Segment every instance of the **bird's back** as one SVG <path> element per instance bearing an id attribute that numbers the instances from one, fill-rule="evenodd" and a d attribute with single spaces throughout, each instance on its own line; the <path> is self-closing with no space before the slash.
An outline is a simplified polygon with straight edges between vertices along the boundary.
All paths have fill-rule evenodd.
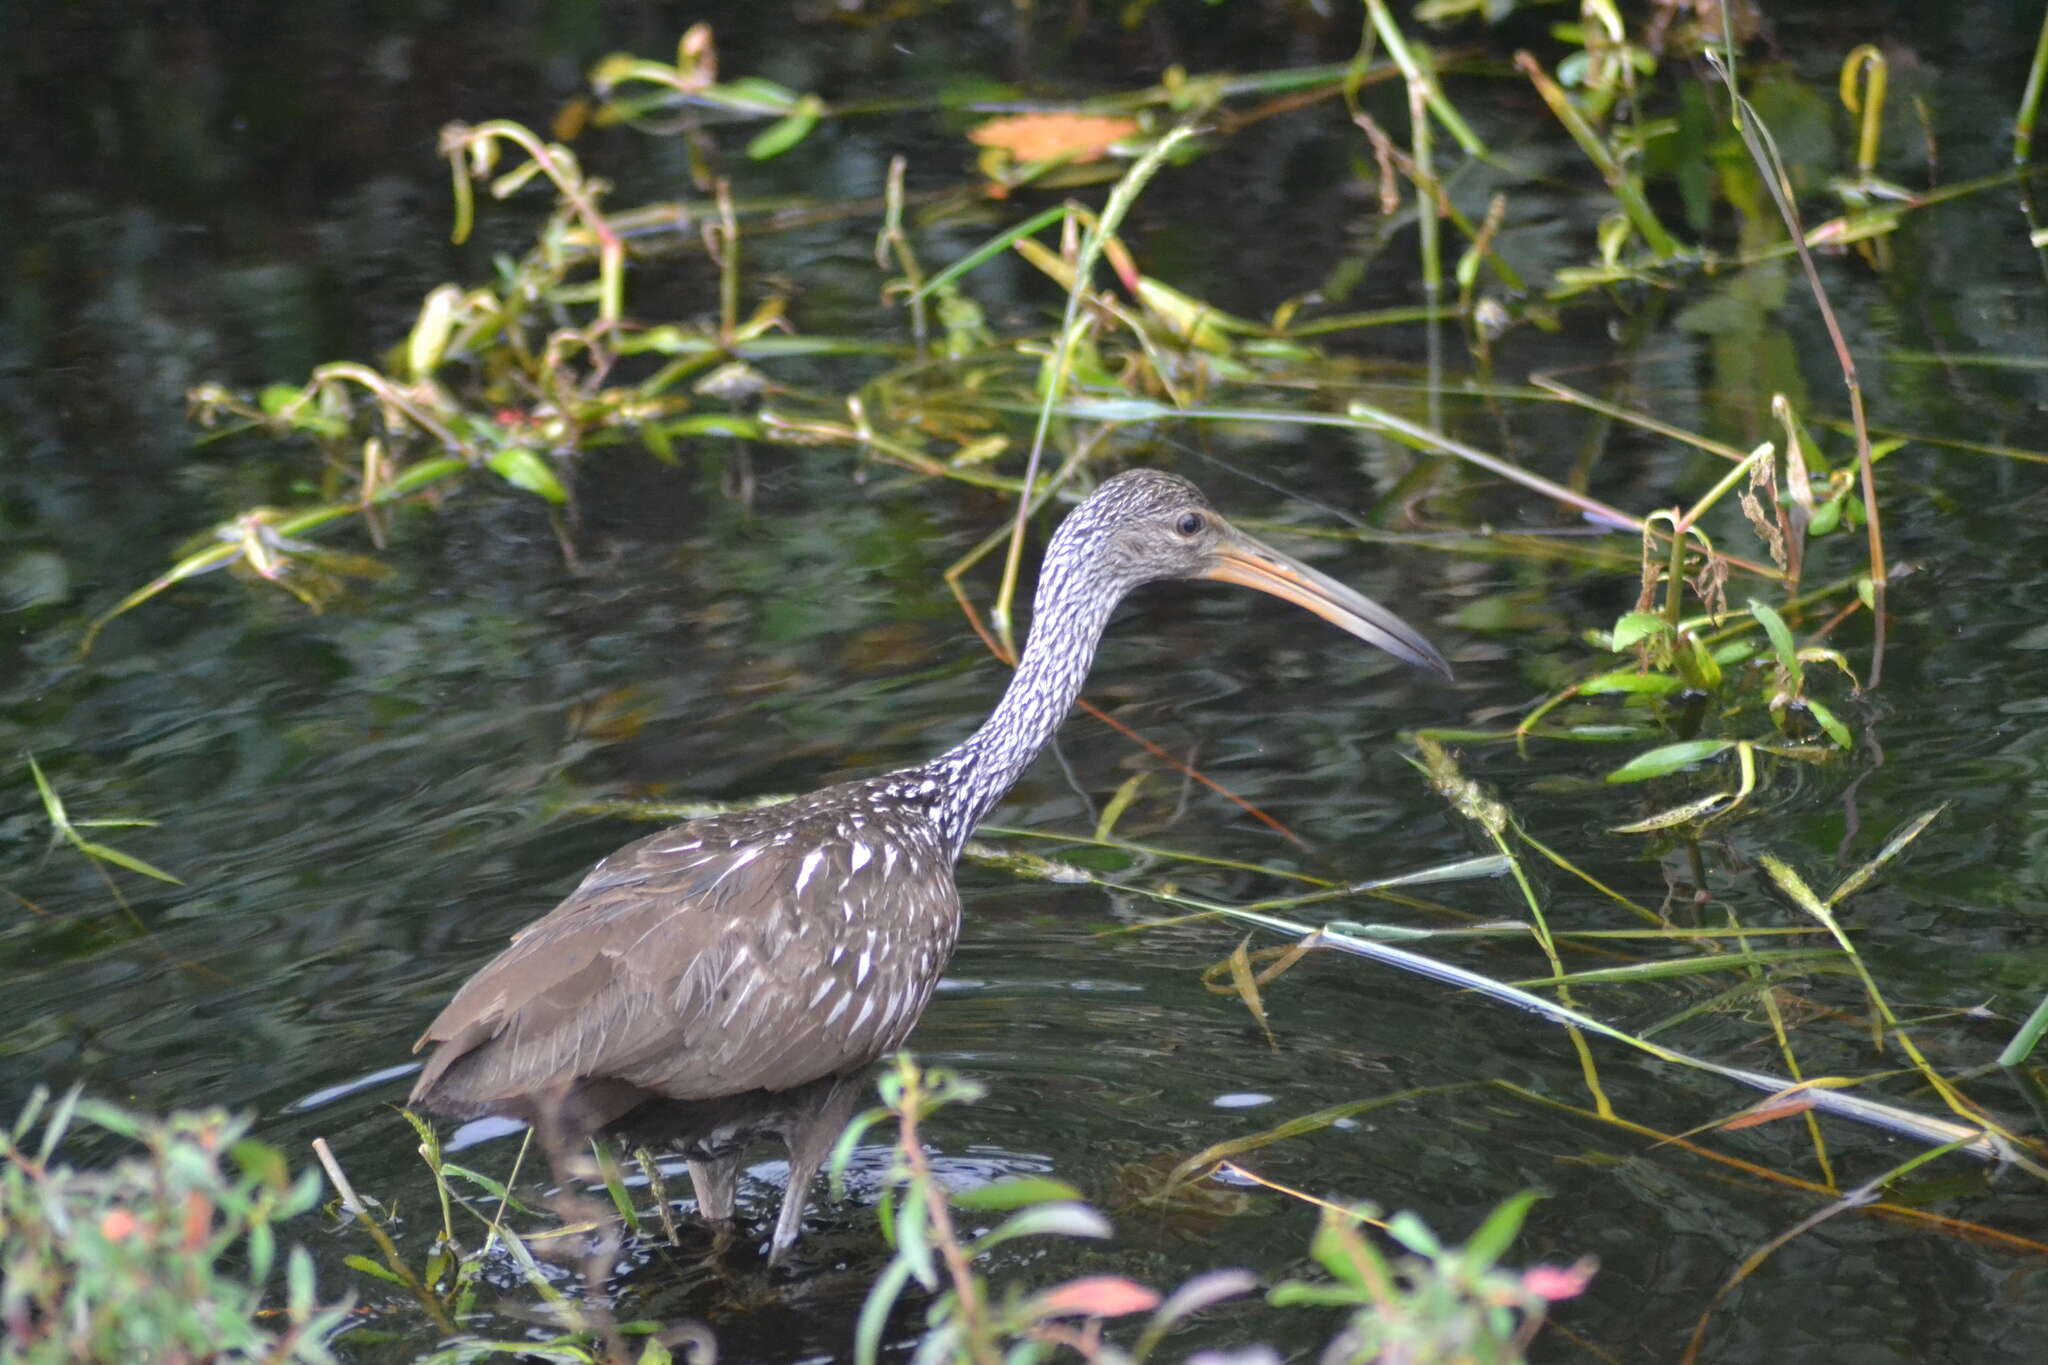
<path id="1" fill-rule="evenodd" d="M 922 1012 L 958 937 L 959 907 L 948 845 L 920 808 L 890 798 L 882 781 L 842 784 L 782 805 L 691 822 L 630 843 L 594 867 L 572 894 L 465 984 L 415 1046 L 435 1045 L 410 1102 L 457 1118 L 506 1113 L 543 1126 L 545 1136 L 575 1140 L 617 1121 L 646 1101 L 713 1102 L 786 1091 L 863 1066 L 900 1046 Z"/>

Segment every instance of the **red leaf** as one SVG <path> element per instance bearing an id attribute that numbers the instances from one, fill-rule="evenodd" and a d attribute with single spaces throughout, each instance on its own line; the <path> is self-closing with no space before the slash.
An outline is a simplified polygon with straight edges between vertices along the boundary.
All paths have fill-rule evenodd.
<path id="1" fill-rule="evenodd" d="M 1039 1317 L 1073 1316 L 1110 1317 L 1149 1311 L 1158 1305 L 1160 1297 L 1154 1290 L 1120 1276 L 1104 1275 L 1079 1278 L 1051 1289 L 1038 1296 L 1034 1306 Z"/>
<path id="2" fill-rule="evenodd" d="M 1554 1302 L 1575 1297 L 1584 1291 L 1593 1276 L 1595 1266 L 1592 1258 L 1586 1258 L 1571 1266 L 1557 1266 L 1539 1265 L 1525 1270 L 1521 1278 L 1525 1290 L 1547 1301 Z"/>

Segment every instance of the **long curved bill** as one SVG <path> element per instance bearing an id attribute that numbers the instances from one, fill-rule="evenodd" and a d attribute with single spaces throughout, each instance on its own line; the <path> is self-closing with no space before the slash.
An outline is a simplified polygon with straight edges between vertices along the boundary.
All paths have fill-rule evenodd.
<path id="1" fill-rule="evenodd" d="M 1382 649 L 1400 659 L 1449 680 L 1453 673 L 1444 659 L 1422 635 L 1389 610 L 1335 580 L 1229 526 L 1216 552 L 1214 563 L 1200 576 L 1259 590 L 1305 608 L 1351 634 Z"/>

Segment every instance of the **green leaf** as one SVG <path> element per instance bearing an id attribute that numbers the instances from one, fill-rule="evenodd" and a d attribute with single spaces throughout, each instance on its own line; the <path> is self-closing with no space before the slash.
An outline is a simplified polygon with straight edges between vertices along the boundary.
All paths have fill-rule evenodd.
<path id="1" fill-rule="evenodd" d="M 2048 1033 L 2048 996 L 2044 996 L 1997 1059 L 1999 1066 L 2014 1067 L 2026 1061 L 2038 1044 L 2044 1033 Z"/>
<path id="2" fill-rule="evenodd" d="M 970 1248 L 970 1255 L 978 1255 L 1001 1243 L 1027 1236 L 1048 1235 L 1103 1239 L 1112 1235 L 1112 1228 L 1105 1217 L 1084 1203 L 1063 1201 L 1035 1205 L 1015 1214 L 995 1229 L 978 1239 Z"/>
<path id="3" fill-rule="evenodd" d="M 310 1254 L 303 1246 L 292 1246 L 287 1262 L 287 1305 L 295 1312 L 304 1312 L 314 1305 L 316 1298 L 314 1265 Z"/>
<path id="4" fill-rule="evenodd" d="M 1734 799 L 1732 792 L 1721 791 L 1699 799 L 1623 825 L 1611 827 L 1609 832 L 1620 834 L 1650 833 L 1700 820 L 1722 813 Z"/>
<path id="5" fill-rule="evenodd" d="M 798 94 L 792 89 L 759 77 L 745 76 L 706 88 L 702 93 L 707 100 L 713 102 L 741 102 L 780 109 L 792 109 L 800 102 Z"/>
<path id="6" fill-rule="evenodd" d="M 1321 1284 L 1299 1281 L 1289 1281 L 1275 1286 L 1268 1294 L 1268 1302 L 1276 1306 L 1327 1307 L 1351 1305 L 1371 1301 L 1364 1291 L 1331 1284 Z"/>
<path id="7" fill-rule="evenodd" d="M 184 885 L 182 880 L 140 859 L 105 845 L 79 839 L 75 845 L 87 855 L 107 861 L 147 876 L 176 885 Z"/>
<path id="8" fill-rule="evenodd" d="M 929 1292 L 937 1292 L 940 1282 L 929 1230 L 928 1213 L 931 1198 L 929 1187 L 923 1183 L 913 1183 L 906 1191 L 893 1219 L 895 1230 L 894 1242 L 899 1260 L 909 1266 L 912 1274 Z"/>
<path id="9" fill-rule="evenodd" d="M 1542 1190 L 1528 1190 L 1511 1197 L 1497 1207 L 1467 1241 L 1462 1251 L 1469 1271 L 1478 1272 L 1490 1269 L 1507 1250 L 1522 1226 L 1528 1212 L 1535 1202 L 1547 1196 Z"/>
<path id="10" fill-rule="evenodd" d="M 793 112 L 779 120 L 749 141 L 745 152 L 751 160 L 764 161 L 786 152 L 800 143 L 816 128 L 823 105 L 815 96 L 806 96 Z"/>
<path id="11" fill-rule="evenodd" d="M 668 431 L 674 436 L 717 435 L 759 440 L 766 429 L 758 419 L 741 414 L 719 413 L 707 413 L 679 419 L 666 424 Z"/>
<path id="12" fill-rule="evenodd" d="M 53 825 L 62 830 L 68 823 L 65 807 L 61 799 L 47 780 L 34 755 L 30 753 L 26 758 L 47 817 Z"/>
<path id="13" fill-rule="evenodd" d="M 489 467 L 513 486 L 538 495 L 553 504 L 560 505 L 566 503 L 567 495 L 552 469 L 544 459 L 534 452 L 525 448 L 513 447 L 499 452 L 488 460 Z"/>
<path id="14" fill-rule="evenodd" d="M 1443 1252 L 1442 1244 L 1422 1220 L 1412 1212 L 1402 1211 L 1394 1215 L 1387 1223 L 1386 1230 L 1389 1236 L 1419 1255 L 1433 1259 L 1440 1257 Z"/>
<path id="15" fill-rule="evenodd" d="M 896 1259 L 886 1266 L 869 1291 L 858 1318 L 854 1343 L 856 1365 L 876 1365 L 883 1332 L 890 1314 L 910 1279 L 910 1267 L 903 1259 Z"/>
<path id="16" fill-rule="evenodd" d="M 1815 508 L 1807 528 L 1808 534 L 1816 538 L 1831 534 L 1840 523 L 1845 500 L 1851 495 L 1846 488 Z"/>
<path id="17" fill-rule="evenodd" d="M 406 1282 L 398 1275 L 366 1256 L 359 1254 L 352 1254 L 344 1257 L 344 1264 L 370 1277 L 404 1287 Z"/>
<path id="18" fill-rule="evenodd" d="M 1372 1293 L 1375 1277 L 1369 1273 L 1375 1267 L 1380 1271 L 1379 1280 L 1384 1283 L 1385 1261 L 1374 1246 L 1361 1235 L 1353 1219 L 1340 1210 L 1326 1208 L 1311 1245 L 1311 1257 L 1361 1302 Z M 1375 1218 L 1378 1212 L 1375 1206 L 1363 1203 L 1352 1206 L 1351 1213 L 1360 1218 Z"/>
<path id="19" fill-rule="evenodd" d="M 1832 741 L 1840 748 L 1846 750 L 1852 747 L 1852 739 L 1850 731 L 1835 715 L 1831 709 L 1817 699 L 1807 698 L 1804 704 Z"/>
<path id="20" fill-rule="evenodd" d="M 1605 780 L 1610 783 L 1634 782 L 1664 776 L 1717 755 L 1734 746 L 1734 740 L 1701 740 L 1682 742 L 1659 747 L 1641 754 L 1607 775 Z"/>
<path id="21" fill-rule="evenodd" d="M 1770 606 L 1756 599 L 1750 599 L 1746 605 L 1752 616 L 1762 624 L 1771 642 L 1775 655 L 1786 674 L 1790 690 L 1796 696 L 1803 691 L 1803 669 L 1799 661 L 1793 636 L 1781 616 Z"/>
<path id="22" fill-rule="evenodd" d="M 1645 695 L 1663 695 L 1682 690 L 1686 684 L 1677 676 L 1660 673 L 1642 673 L 1631 670 L 1619 670 L 1598 675 L 1579 684 L 1577 690 L 1583 695 L 1618 693 Z"/>
<path id="23" fill-rule="evenodd" d="M 845 1197 L 845 1171 L 851 1157 L 869 1128 L 889 1117 L 889 1110 L 883 1107 L 875 1107 L 862 1112 L 850 1120 L 835 1143 L 826 1163 L 830 1197 L 840 1199 Z"/>
<path id="24" fill-rule="evenodd" d="M 426 379 L 439 367 L 453 329 L 456 305 L 461 301 L 461 291 L 453 284 L 443 284 L 428 295 L 408 340 L 408 369 L 414 380 Z"/>
<path id="25" fill-rule="evenodd" d="M 1688 631 L 1682 635 L 1673 653 L 1675 667 L 1688 686 L 1700 692 L 1715 692 L 1721 687 L 1722 670 L 1698 638 Z"/>
<path id="26" fill-rule="evenodd" d="M 274 384 L 264 388 L 258 396 L 258 405 L 267 415 L 275 416 L 301 397 L 302 391 L 301 387 L 285 384 Z"/>
<path id="27" fill-rule="evenodd" d="M 949 1203 L 956 1208 L 985 1212 L 1002 1211 L 1056 1201 L 1079 1201 L 1082 1197 L 1077 1189 L 1063 1181 L 1047 1177 L 1026 1176 L 1006 1179 L 959 1192 L 949 1193 Z"/>
<path id="28" fill-rule="evenodd" d="M 1668 632 L 1671 628 L 1665 618 L 1655 613 L 1639 612 L 1630 612 L 1619 618 L 1611 634 L 1611 648 L 1617 652 L 1627 648 L 1643 639 Z"/>
<path id="29" fill-rule="evenodd" d="M 1836 904 L 1862 887 L 1887 863 L 1923 832 L 1937 818 L 1946 811 L 1950 803 L 1946 801 L 1937 806 L 1922 812 L 1909 821 L 1890 837 L 1876 855 L 1843 880 L 1827 898 L 1829 905 Z"/>

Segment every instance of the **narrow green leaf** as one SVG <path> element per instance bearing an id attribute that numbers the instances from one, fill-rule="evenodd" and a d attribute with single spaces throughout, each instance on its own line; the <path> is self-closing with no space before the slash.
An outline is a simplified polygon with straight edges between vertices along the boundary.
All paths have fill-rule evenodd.
<path id="1" fill-rule="evenodd" d="M 1340 1210 L 1326 1208 L 1311 1245 L 1311 1257 L 1352 1294 L 1364 1297 L 1372 1292 L 1374 1277 L 1368 1274 L 1368 1268 L 1377 1266 L 1384 1271 L 1384 1258 L 1359 1232 L 1356 1221 Z M 1353 1212 L 1364 1218 L 1377 1217 L 1377 1208 L 1368 1204 L 1353 1205 Z"/>
<path id="2" fill-rule="evenodd" d="M 1666 695 L 1683 689 L 1687 684 L 1677 676 L 1661 673 L 1643 673 L 1632 670 L 1618 670 L 1590 678 L 1578 685 L 1578 691 L 1583 695 L 1618 693 L 1642 695 Z"/>
<path id="3" fill-rule="evenodd" d="M 1491 1268 L 1507 1250 L 1520 1230 L 1529 1211 L 1538 1200 L 1546 1197 L 1545 1191 L 1527 1190 L 1510 1197 L 1492 1211 L 1463 1247 L 1463 1258 L 1470 1273 L 1481 1273 Z"/>
<path id="4" fill-rule="evenodd" d="M 1146 772 L 1140 771 L 1122 783 L 1106 804 L 1096 826 L 1094 837 L 1098 842 L 1110 842 L 1117 822 L 1139 793 L 1147 777 Z"/>
<path id="5" fill-rule="evenodd" d="M 910 1265 L 900 1258 L 891 1262 L 877 1278 L 863 1305 L 857 1321 L 854 1345 L 856 1365 L 874 1365 L 878 1360 L 882 1335 L 890 1314 L 910 1279 Z"/>
<path id="6" fill-rule="evenodd" d="M 438 287 L 428 295 L 408 340 L 408 371 L 415 380 L 427 379 L 440 365 L 453 329 L 456 306 L 462 298 L 460 289 L 450 283 Z"/>
<path id="7" fill-rule="evenodd" d="M 47 816 L 54 827 L 63 830 L 68 824 L 67 814 L 63 803 L 47 780 L 34 755 L 30 753 L 26 758 Z"/>
<path id="8" fill-rule="evenodd" d="M 794 112 L 780 119 L 748 142 L 745 153 L 751 160 L 764 161 L 780 155 L 799 144 L 817 127 L 822 106 L 815 96 L 806 96 Z"/>
<path id="9" fill-rule="evenodd" d="M 1697 691 L 1710 693 L 1719 690 L 1722 682 L 1722 673 L 1719 665 L 1696 636 L 1686 631 L 1673 651 L 1674 665 L 1686 684 Z"/>
<path id="10" fill-rule="evenodd" d="M 1319 1284 L 1301 1281 L 1287 1281 L 1275 1286 L 1268 1294 L 1268 1302 L 1275 1306 L 1288 1307 L 1343 1307 L 1371 1301 L 1363 1290 L 1328 1284 Z"/>
<path id="11" fill-rule="evenodd" d="M 668 433 L 674 436 L 717 435 L 758 440 L 764 433 L 764 426 L 758 419 L 740 414 L 708 413 L 683 418 L 664 424 Z"/>
<path id="12" fill-rule="evenodd" d="M 1049 208 L 993 237 L 925 282 L 907 301 L 914 302 L 948 286 L 954 281 L 983 263 L 1001 254 L 1015 242 L 1067 217 L 1071 209 L 1062 203 Z"/>
<path id="13" fill-rule="evenodd" d="M 1651 833 L 1696 821 L 1722 812 L 1733 799 L 1733 793 L 1721 791 L 1627 824 L 1611 827 L 1609 832 L 1623 834 Z"/>
<path id="14" fill-rule="evenodd" d="M 287 1306 L 294 1311 L 302 1313 L 312 1308 L 316 1298 L 314 1265 L 310 1253 L 302 1246 L 291 1247 L 287 1260 Z"/>
<path id="15" fill-rule="evenodd" d="M 1697 740 L 1665 745 L 1640 754 L 1606 776 L 1605 780 L 1610 783 L 1634 782 L 1667 775 L 1717 755 L 1734 746 L 1732 740 Z"/>
<path id="16" fill-rule="evenodd" d="M 1250 1271 L 1239 1269 L 1220 1269 L 1199 1274 L 1183 1283 L 1171 1293 L 1155 1312 L 1134 1354 L 1142 1361 L 1152 1345 L 1177 1323 L 1221 1301 L 1250 1293 L 1258 1287 L 1259 1278 Z"/>
<path id="17" fill-rule="evenodd" d="M 635 1237 L 642 1234 L 643 1228 L 630 1194 L 625 1185 L 617 1163 L 609 1158 L 607 1154 L 599 1152 L 601 1180 L 614 1207 L 627 1227 Z"/>
<path id="18" fill-rule="evenodd" d="M 1881 868 L 1915 839 L 1937 818 L 1946 811 L 1950 803 L 1944 803 L 1921 813 L 1909 821 L 1889 839 L 1875 856 L 1844 879 L 1827 898 L 1830 905 L 1838 904 L 1848 896 L 1861 889 Z"/>
<path id="19" fill-rule="evenodd" d="M 785 110 L 793 108 L 800 102 L 800 98 L 794 90 L 763 78 L 751 76 L 745 76 L 708 87 L 700 93 L 706 102 Z"/>
<path id="20" fill-rule="evenodd" d="M 1771 641 L 1774 652 L 1788 679 L 1788 685 L 1795 696 L 1803 692 L 1803 669 L 1799 661 L 1793 636 L 1783 619 L 1773 608 L 1757 599 L 1750 599 L 1746 605 L 1753 617 L 1762 624 Z"/>
<path id="21" fill-rule="evenodd" d="M 400 497 L 426 485 L 462 472 L 468 468 L 467 462 L 457 457 L 451 456 L 420 461 L 408 467 L 395 476 L 380 492 L 376 500 L 382 502 Z"/>
<path id="22" fill-rule="evenodd" d="M 826 1165 L 829 1189 L 832 1198 L 839 1199 L 845 1196 L 844 1174 L 853 1153 L 866 1133 L 873 1125 L 890 1117 L 889 1109 L 875 1106 L 855 1116 L 842 1131 L 829 1156 Z"/>
<path id="23" fill-rule="evenodd" d="M 79 850 L 89 856 L 101 859 L 144 875 L 175 885 L 185 885 L 181 879 L 153 866 L 145 861 L 108 846 L 80 839 L 75 841 Z"/>
<path id="24" fill-rule="evenodd" d="M 1031 1205 L 1057 1201 L 1081 1201 L 1082 1195 L 1076 1188 L 1063 1181 L 1049 1177 L 1028 1176 L 1005 1179 L 958 1192 L 949 1192 L 949 1203 L 956 1208 L 985 1212 L 1006 1211 Z"/>
<path id="25" fill-rule="evenodd" d="M 405 1287 L 405 1281 L 398 1275 L 366 1256 L 359 1254 L 350 1254 L 343 1258 L 345 1264 L 361 1273 L 382 1281 Z"/>
<path id="26" fill-rule="evenodd" d="M 1111 1224 L 1100 1213 L 1084 1203 L 1063 1201 L 1031 1206 L 1012 1216 L 996 1228 L 975 1241 L 970 1248 L 970 1255 L 977 1255 L 999 1244 L 1026 1236 L 1050 1235 L 1102 1239 L 1112 1236 Z"/>
<path id="27" fill-rule="evenodd" d="M 1439 1258 L 1444 1251 L 1441 1242 L 1422 1220 L 1412 1212 L 1403 1211 L 1395 1214 L 1387 1223 L 1386 1230 L 1389 1236 L 1417 1254 L 1432 1259 Z"/>
<path id="28" fill-rule="evenodd" d="M 274 1230 L 268 1222 L 257 1221 L 249 1226 L 246 1240 L 249 1275 L 252 1282 L 261 1285 L 268 1277 L 274 1261 L 276 1246 Z"/>
<path id="29" fill-rule="evenodd" d="M 500 451 L 488 460 L 489 467 L 513 486 L 538 495 L 558 506 L 567 502 L 567 495 L 552 469 L 542 457 L 527 448 L 514 447 Z"/>
<path id="30" fill-rule="evenodd" d="M 2001 1067 L 2012 1067 L 2024 1063 L 2033 1052 L 2044 1033 L 2048 1031 L 2048 995 L 2044 996 L 1996 1060 Z"/>
<path id="31" fill-rule="evenodd" d="M 913 1275 L 927 1291 L 937 1292 L 940 1282 L 931 1239 L 928 1217 L 931 1195 L 926 1183 L 914 1182 L 907 1188 L 893 1220 L 896 1231 L 894 1241 L 898 1259 L 909 1266 Z"/>
<path id="32" fill-rule="evenodd" d="M 1852 739 L 1850 731 L 1835 715 L 1833 711 L 1819 700 L 1809 697 L 1804 702 L 1806 707 L 1834 743 L 1840 748 L 1846 750 L 1852 747 Z"/>
<path id="33" fill-rule="evenodd" d="M 1591 969 L 1546 977 L 1521 979 L 1510 984 L 1520 989 L 1635 983 L 1711 974 L 1743 969 L 1756 965 L 1814 962 L 1841 958 L 1840 950 L 1833 948 L 1789 948 L 1785 949 L 1751 949 L 1743 952 L 1645 962 L 1618 967 Z"/>

